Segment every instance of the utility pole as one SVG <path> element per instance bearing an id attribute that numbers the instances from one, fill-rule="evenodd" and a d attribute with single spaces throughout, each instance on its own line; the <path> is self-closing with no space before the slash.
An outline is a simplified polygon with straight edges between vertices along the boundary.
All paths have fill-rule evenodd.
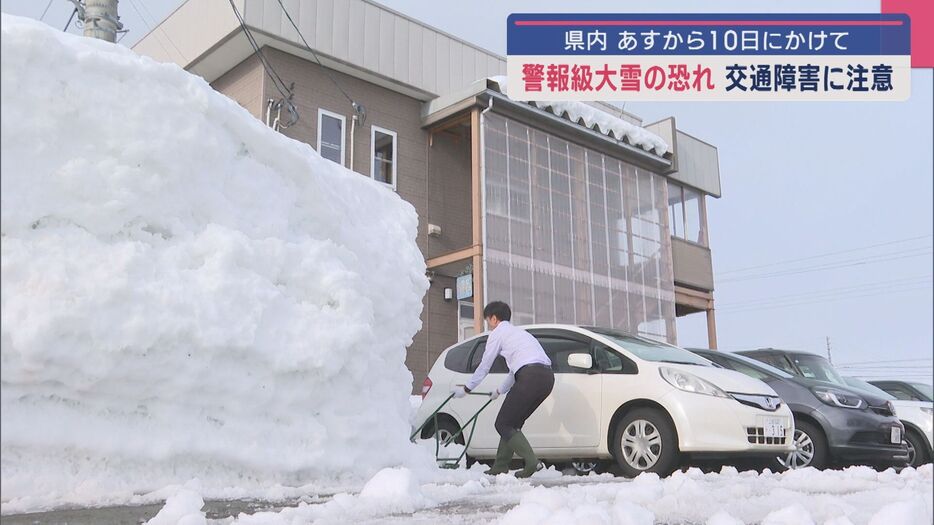
<path id="1" fill-rule="evenodd" d="M 115 44 L 118 31 L 123 30 L 123 25 L 119 20 L 117 4 L 119 0 L 85 0 L 83 4 L 78 0 L 69 0 L 75 5 L 78 15 L 78 19 L 84 23 L 84 36 L 104 40 Z"/>
<path id="2" fill-rule="evenodd" d="M 827 353 L 828 359 L 832 366 L 833 362 L 832 359 L 831 344 L 829 336 L 826 336 L 826 343 Z"/>

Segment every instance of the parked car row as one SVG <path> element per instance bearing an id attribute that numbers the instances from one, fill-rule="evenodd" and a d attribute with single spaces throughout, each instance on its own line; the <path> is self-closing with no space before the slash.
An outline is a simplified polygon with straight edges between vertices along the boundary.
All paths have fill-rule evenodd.
<path id="1" fill-rule="evenodd" d="M 891 399 L 823 377 L 812 377 L 783 370 L 747 356 L 698 349 L 692 351 L 623 332 L 601 328 L 550 324 L 525 327 L 542 345 L 554 365 L 555 385 L 551 395 L 528 420 L 522 430 L 544 462 L 573 465 L 582 472 L 600 465 L 612 465 L 628 477 L 647 471 L 666 475 L 678 467 L 703 461 L 753 459 L 777 469 L 860 463 L 882 467 L 906 465 L 910 453 L 905 441 L 916 425 L 900 422 Z M 423 422 L 447 400 L 452 387 L 466 383 L 478 365 L 486 345 L 487 334 L 481 334 L 443 350 L 424 382 L 422 402 L 415 421 Z M 430 424 L 423 429 L 422 438 L 454 436 L 478 411 L 488 399 L 481 395 L 449 400 L 437 413 L 437 425 Z M 499 439 L 492 423 L 504 398 L 500 397 L 480 413 L 466 450 L 471 460 L 494 459 Z M 475 392 L 489 392 L 502 383 L 508 370 L 501 356 Z M 930 459 L 930 436 L 925 443 L 923 460 Z M 805 366 L 815 366 L 806 355 L 796 357 Z M 912 441 L 915 460 L 920 445 Z M 463 433 L 455 441 L 465 444 Z"/>

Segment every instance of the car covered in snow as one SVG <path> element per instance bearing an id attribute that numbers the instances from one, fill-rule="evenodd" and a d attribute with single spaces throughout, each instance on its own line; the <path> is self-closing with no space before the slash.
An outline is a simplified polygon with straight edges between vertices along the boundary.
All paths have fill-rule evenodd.
<path id="1" fill-rule="evenodd" d="M 905 428 L 896 416 L 894 407 L 886 398 L 869 393 L 862 393 L 848 386 L 820 379 L 792 374 L 756 359 L 739 354 L 703 349 L 690 349 L 694 353 L 724 367 L 763 381 L 775 390 L 789 407 L 795 418 L 794 451 L 775 460 L 776 468 L 825 467 L 831 465 L 865 464 L 879 467 L 904 466 L 910 459 L 903 441 Z M 820 372 L 821 378 L 826 378 L 830 371 Z"/>
<path id="2" fill-rule="evenodd" d="M 541 459 L 555 463 L 568 462 L 580 466 L 613 459 L 624 476 L 634 476 L 644 472 L 668 473 L 693 458 L 704 459 L 737 455 L 771 457 L 793 450 L 794 423 L 791 412 L 771 387 L 763 382 L 720 367 L 681 348 L 615 330 L 565 325 L 536 325 L 525 327 L 541 344 L 551 360 L 556 382 L 551 395 L 528 420 L 522 430 Z M 427 420 L 439 406 L 437 427 L 432 423 L 423 429 L 423 439 L 435 433 L 443 439 L 457 433 L 488 400 L 479 394 L 448 400 L 450 388 L 466 383 L 480 362 L 488 334 L 481 334 L 442 351 L 425 380 L 423 390 L 424 399 L 416 416 L 416 424 Z M 479 414 L 473 435 L 467 427 L 467 454 L 476 460 L 494 458 L 499 440 L 493 422 L 504 398 L 500 397 Z M 508 371 L 501 356 L 475 392 L 490 392 L 502 383 Z"/>
<path id="3" fill-rule="evenodd" d="M 885 391 L 862 379 L 851 377 L 843 377 L 844 381 L 854 388 L 869 392 L 881 398 L 887 399 L 894 406 L 896 414 L 905 427 L 905 441 L 908 447 L 909 465 L 916 467 L 931 462 L 934 457 L 934 450 L 931 445 L 934 440 L 934 409 L 930 401 L 899 399 Z"/>

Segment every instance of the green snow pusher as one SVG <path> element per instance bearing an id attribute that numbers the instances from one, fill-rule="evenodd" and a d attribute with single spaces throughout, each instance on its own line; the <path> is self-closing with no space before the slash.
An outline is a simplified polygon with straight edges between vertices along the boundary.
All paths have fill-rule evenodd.
<path id="1" fill-rule="evenodd" d="M 433 422 L 435 445 L 435 456 L 440 468 L 453 469 L 458 468 L 461 461 L 464 458 L 472 440 L 479 415 L 489 404 L 493 402 L 492 398 L 487 400 L 464 424 L 459 430 L 448 437 L 441 444 L 441 437 L 438 431 L 438 412 L 455 396 L 451 393 L 440 406 L 439 405 L 419 427 L 414 431 L 410 437 L 410 441 L 415 443 L 417 437 L 428 424 Z M 456 458 L 452 457 L 440 457 L 442 448 L 454 442 L 455 439 L 463 434 L 466 437 L 463 450 Z M 466 395 L 474 395 L 491 397 L 491 393 L 487 392 L 470 392 Z M 468 436 L 464 431 L 470 425 L 470 431 Z"/>

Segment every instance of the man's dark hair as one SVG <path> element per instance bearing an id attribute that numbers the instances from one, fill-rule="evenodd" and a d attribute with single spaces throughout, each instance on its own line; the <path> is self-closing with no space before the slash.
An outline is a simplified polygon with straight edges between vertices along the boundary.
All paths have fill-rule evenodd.
<path id="1" fill-rule="evenodd" d="M 493 301 L 486 305 L 483 312 L 484 318 L 488 318 L 495 316 L 500 321 L 511 321 L 511 309 L 507 303 L 500 301 Z"/>

